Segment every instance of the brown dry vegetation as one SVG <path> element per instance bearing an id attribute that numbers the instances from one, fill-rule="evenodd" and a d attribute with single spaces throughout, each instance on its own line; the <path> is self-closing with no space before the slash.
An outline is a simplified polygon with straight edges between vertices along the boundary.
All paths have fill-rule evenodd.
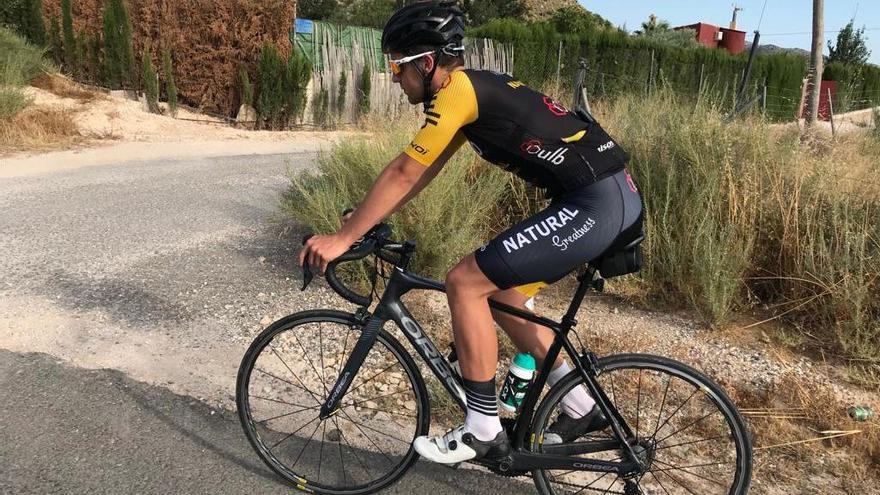
<path id="1" fill-rule="evenodd" d="M 231 110 L 229 102 L 237 101 L 236 77 L 239 64 L 246 63 L 255 68 L 263 43 L 273 43 L 285 54 L 290 48 L 289 33 L 294 18 L 295 2 L 282 0 L 184 0 L 173 2 L 153 0 L 129 0 L 130 17 L 132 22 L 135 54 L 138 61 L 147 41 L 154 47 L 170 48 L 174 58 L 176 82 L 181 99 L 202 109 L 226 114 Z M 93 37 L 102 34 L 103 0 L 80 0 L 72 3 L 74 28 L 78 36 L 83 33 Z M 60 0 L 44 0 L 43 6 L 46 19 L 61 18 Z M 256 80 L 253 72 L 250 79 Z"/>
<path id="2" fill-rule="evenodd" d="M 31 107 L 8 119 L 0 119 L 0 155 L 14 152 L 31 151 L 46 151 L 70 147 L 82 140 L 74 120 L 72 111 L 47 108 Z"/>
<path id="3" fill-rule="evenodd" d="M 57 96 L 75 100 L 81 104 L 89 103 L 103 97 L 101 93 L 86 89 L 70 79 L 60 74 L 47 74 L 39 76 L 31 82 L 31 86 L 48 91 Z"/>

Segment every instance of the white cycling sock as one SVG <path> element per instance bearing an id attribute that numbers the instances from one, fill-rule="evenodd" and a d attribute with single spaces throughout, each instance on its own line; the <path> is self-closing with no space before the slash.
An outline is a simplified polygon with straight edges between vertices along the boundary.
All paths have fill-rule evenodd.
<path id="1" fill-rule="evenodd" d="M 463 379 L 463 383 L 467 400 L 467 412 L 465 426 L 478 440 L 485 441 L 493 440 L 503 429 L 500 422 L 495 389 L 495 378 L 485 382 L 479 382 Z"/>
<path id="2" fill-rule="evenodd" d="M 591 411 L 595 405 L 595 401 L 590 397 L 583 385 L 579 385 L 570 391 L 561 401 L 561 408 L 566 414 L 574 419 L 579 419 Z M 562 364 L 549 373 L 547 382 L 550 387 L 554 385 L 572 370 L 569 364 L 564 360 Z"/>

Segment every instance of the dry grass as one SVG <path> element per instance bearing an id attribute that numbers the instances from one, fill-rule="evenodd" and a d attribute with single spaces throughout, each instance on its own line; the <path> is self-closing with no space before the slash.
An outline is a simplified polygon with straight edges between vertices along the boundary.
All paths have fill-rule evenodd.
<path id="1" fill-rule="evenodd" d="M 25 151 L 45 151 L 68 147 L 78 142 L 82 139 L 73 118 L 73 112 L 66 110 L 29 108 L 8 119 L 0 119 L 0 154 Z"/>
<path id="2" fill-rule="evenodd" d="M 862 493 L 860 488 L 878 483 L 877 471 L 880 466 L 880 424 L 876 419 L 872 422 L 855 422 L 846 415 L 847 403 L 828 385 L 805 381 L 792 373 L 782 378 L 774 388 L 759 395 L 738 394 L 737 403 L 741 408 L 767 411 L 746 413 L 755 437 L 756 479 L 773 480 L 780 472 L 796 470 L 813 473 L 818 465 L 823 465 L 823 471 L 831 474 L 843 484 L 847 493 Z"/>
<path id="3" fill-rule="evenodd" d="M 39 76 L 31 82 L 32 86 L 48 91 L 59 97 L 73 99 L 82 104 L 105 98 L 101 93 L 85 89 L 74 81 L 60 74 L 51 74 L 47 73 Z"/>

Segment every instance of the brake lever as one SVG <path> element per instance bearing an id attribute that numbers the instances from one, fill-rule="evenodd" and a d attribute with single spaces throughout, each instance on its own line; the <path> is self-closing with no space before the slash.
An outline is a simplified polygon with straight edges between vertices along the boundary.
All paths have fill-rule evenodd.
<path id="1" fill-rule="evenodd" d="M 308 262 L 308 260 L 304 260 L 302 267 L 303 275 L 303 283 L 301 291 L 305 291 L 308 285 L 313 281 L 314 275 Z M 315 234 L 311 233 L 304 236 L 302 242 L 303 245 Z"/>

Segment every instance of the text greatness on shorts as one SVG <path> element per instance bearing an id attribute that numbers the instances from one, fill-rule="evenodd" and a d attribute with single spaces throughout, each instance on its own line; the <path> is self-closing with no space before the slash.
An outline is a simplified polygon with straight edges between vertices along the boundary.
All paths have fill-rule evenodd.
<path id="1" fill-rule="evenodd" d="M 559 212 L 546 218 L 540 222 L 523 229 L 515 234 L 502 241 L 505 250 L 510 253 L 542 238 L 549 236 L 572 221 L 579 215 L 580 211 L 576 209 L 573 210 L 564 206 Z M 563 251 L 567 249 L 569 244 L 586 234 L 595 224 L 595 220 L 588 218 L 583 225 L 575 229 L 573 233 L 565 237 L 554 235 L 551 242 Z"/>

